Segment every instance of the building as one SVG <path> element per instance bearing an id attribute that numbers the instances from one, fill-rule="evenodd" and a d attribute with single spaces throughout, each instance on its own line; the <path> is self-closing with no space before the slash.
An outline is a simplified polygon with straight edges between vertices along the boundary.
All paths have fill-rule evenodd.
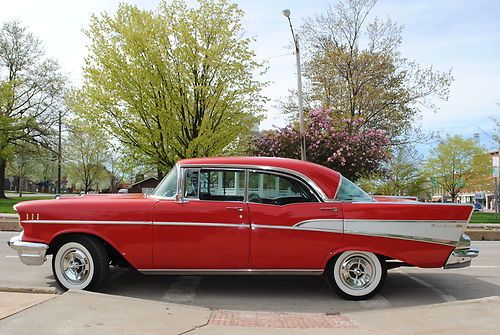
<path id="1" fill-rule="evenodd" d="M 153 189 L 159 184 L 158 179 L 154 177 L 150 177 L 132 184 L 128 187 L 128 193 L 139 193 L 148 194 L 152 193 Z"/>

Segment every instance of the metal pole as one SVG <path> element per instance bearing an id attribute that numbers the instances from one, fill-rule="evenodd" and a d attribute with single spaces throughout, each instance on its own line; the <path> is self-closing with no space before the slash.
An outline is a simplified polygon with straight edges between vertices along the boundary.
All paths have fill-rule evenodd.
<path id="1" fill-rule="evenodd" d="M 57 188 L 56 192 L 59 196 L 61 193 L 61 174 L 62 154 L 62 113 L 60 109 L 59 108 L 59 113 L 58 118 L 59 116 L 58 123 L 58 162 L 57 183 Z"/>
<path id="2" fill-rule="evenodd" d="M 299 38 L 298 34 L 295 34 L 293 28 L 290 17 L 290 10 L 286 10 L 282 12 L 288 20 L 294 42 L 295 48 L 296 59 L 297 73 L 297 79 L 298 97 L 299 119 L 300 141 L 301 160 L 306 161 L 306 152 L 305 129 L 304 121 L 303 104 L 302 88 L 301 73 L 300 50 L 299 43 Z"/>
<path id="3" fill-rule="evenodd" d="M 301 160 L 306 161 L 306 153 L 305 132 L 304 122 L 303 101 L 302 89 L 301 72 L 300 49 L 299 46 L 299 38 L 298 34 L 295 34 L 296 59 L 297 73 L 297 78 L 298 100 L 299 118 L 299 122 L 301 142 Z"/>
<path id="4" fill-rule="evenodd" d="M 500 187 L 499 183 L 500 179 L 499 173 L 500 175 L 500 165 L 497 169 L 497 175 L 495 178 L 495 212 L 496 214 L 495 216 L 497 219 L 500 211 Z M 498 149 L 497 153 L 500 158 L 500 142 L 498 142 Z"/>
<path id="5" fill-rule="evenodd" d="M 499 178 L 497 177 L 495 177 L 495 213 L 496 213 L 495 217 L 497 218 L 499 213 L 500 205 L 499 198 L 500 200 L 500 195 Z"/>

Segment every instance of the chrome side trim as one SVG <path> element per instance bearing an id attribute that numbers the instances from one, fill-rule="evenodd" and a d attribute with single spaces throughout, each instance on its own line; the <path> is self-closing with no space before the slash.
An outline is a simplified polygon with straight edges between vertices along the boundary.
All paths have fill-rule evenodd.
<path id="1" fill-rule="evenodd" d="M 401 235 L 396 234 L 378 233 L 380 234 L 374 233 L 352 232 L 345 232 L 346 234 L 355 235 L 360 235 L 364 236 L 377 237 L 397 239 L 412 241 L 421 242 L 440 244 L 450 246 L 455 246 L 457 242 L 456 241 L 435 239 L 417 236 Z"/>
<path id="2" fill-rule="evenodd" d="M 139 272 L 150 275 L 302 275 L 319 276 L 324 273 L 324 269 L 138 269 Z"/>
<path id="3" fill-rule="evenodd" d="M 47 244 L 41 243 L 26 242 L 22 241 L 23 233 L 22 231 L 19 235 L 13 237 L 7 242 L 8 246 L 17 252 L 20 259 L 25 265 L 41 265 L 45 262 L 46 258 L 46 252 L 49 247 Z"/>
<path id="4" fill-rule="evenodd" d="M 308 220 L 297 223 L 293 227 L 304 229 L 317 230 L 333 232 L 342 233 L 344 232 L 343 219 L 311 219 L 313 220 Z"/>
<path id="5" fill-rule="evenodd" d="M 451 206 L 465 206 L 470 205 L 472 209 L 473 208 L 473 204 L 457 203 L 438 203 L 428 202 L 410 201 L 392 202 L 378 201 L 374 200 L 376 201 L 360 201 L 352 202 L 350 203 L 357 204 L 367 204 L 388 205 L 435 205 L 444 206 L 442 205 Z"/>
<path id="6" fill-rule="evenodd" d="M 435 238 L 422 236 L 386 233 L 382 232 L 374 232 L 352 231 L 348 231 L 344 229 L 345 234 L 366 236 L 388 238 L 405 240 L 412 241 L 431 243 L 446 245 L 451 246 L 456 246 L 457 242 L 456 240 L 452 240 Z M 336 227 L 316 227 L 312 226 L 308 227 L 298 226 L 300 223 L 296 224 L 298 225 L 292 226 L 283 226 L 251 224 L 252 229 L 276 229 L 281 230 L 304 231 L 313 231 L 327 233 L 342 233 L 339 227 L 337 230 Z M 329 221 L 335 221 L 331 220 L 325 219 Z M 310 220 L 313 221 L 319 221 L 317 220 Z"/>
<path id="7" fill-rule="evenodd" d="M 283 226 L 267 225 L 251 224 L 252 229 L 275 229 L 282 230 L 303 231 L 313 231 L 329 233 L 342 233 L 342 231 L 333 229 L 328 229 L 311 227 L 291 226 Z"/>
<path id="8" fill-rule="evenodd" d="M 20 222 L 24 224 L 28 223 L 49 224 L 72 224 L 95 225 L 101 225 L 105 224 L 116 225 L 150 225 L 153 223 L 150 221 L 105 221 L 83 220 L 23 220 Z"/>
<path id="9" fill-rule="evenodd" d="M 159 222 L 155 221 L 152 225 L 173 226 L 186 226 L 207 227 L 215 227 L 236 228 L 250 228 L 250 224 L 246 224 L 242 223 L 242 224 L 217 223 L 201 222 Z"/>
<path id="10" fill-rule="evenodd" d="M 350 234 L 376 236 L 408 239 L 456 246 L 465 227 L 467 221 L 443 220 L 439 221 L 431 220 L 376 220 L 344 219 L 344 233 Z"/>
<path id="11" fill-rule="evenodd" d="M 400 222 L 404 223 L 413 222 L 429 222 L 433 223 L 436 222 L 457 223 L 461 223 L 466 224 L 468 220 L 408 220 L 388 219 L 381 220 L 375 219 L 345 219 L 351 222 Z"/>

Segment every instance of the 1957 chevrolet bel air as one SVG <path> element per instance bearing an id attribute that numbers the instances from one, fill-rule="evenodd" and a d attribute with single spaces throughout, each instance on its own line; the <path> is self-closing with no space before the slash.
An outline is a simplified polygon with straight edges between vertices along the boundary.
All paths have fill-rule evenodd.
<path id="1" fill-rule="evenodd" d="M 340 296 L 349 299 L 365 299 L 374 295 L 383 285 L 388 269 L 400 266 L 414 266 L 426 268 L 453 268 L 469 266 L 478 251 L 470 248 L 470 239 L 463 233 L 474 207 L 462 204 L 433 204 L 398 198 L 372 197 L 337 172 L 316 164 L 289 159 L 244 157 L 188 159 L 179 161 L 151 195 L 96 195 L 24 202 L 15 206 L 24 231 L 9 241 L 9 245 L 17 251 L 22 262 L 28 265 L 42 265 L 48 254 L 52 254 L 52 269 L 57 282 L 65 289 L 97 289 L 104 279 L 111 264 L 126 264 L 145 274 L 285 274 L 324 275 L 330 285 Z"/>

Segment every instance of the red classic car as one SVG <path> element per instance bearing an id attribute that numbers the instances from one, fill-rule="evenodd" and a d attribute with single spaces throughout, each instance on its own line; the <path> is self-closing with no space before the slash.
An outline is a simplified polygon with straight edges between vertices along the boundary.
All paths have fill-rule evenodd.
<path id="1" fill-rule="evenodd" d="M 473 210 L 472 205 L 423 203 L 401 198 L 371 197 L 350 181 L 331 169 L 311 163 L 281 158 L 230 157 L 180 160 L 150 196 L 132 194 L 96 195 L 24 202 L 15 206 L 24 232 L 9 241 L 9 245 L 17 251 L 22 262 L 28 265 L 40 265 L 52 254 L 52 269 L 57 282 L 65 289 L 98 289 L 111 265 L 126 264 L 145 274 L 282 274 L 325 275 L 330 285 L 340 296 L 350 299 L 364 299 L 374 295 L 383 285 L 388 269 L 400 266 L 416 266 L 426 268 L 452 268 L 468 266 L 479 251 L 470 248 L 470 240 L 463 232 Z"/>

